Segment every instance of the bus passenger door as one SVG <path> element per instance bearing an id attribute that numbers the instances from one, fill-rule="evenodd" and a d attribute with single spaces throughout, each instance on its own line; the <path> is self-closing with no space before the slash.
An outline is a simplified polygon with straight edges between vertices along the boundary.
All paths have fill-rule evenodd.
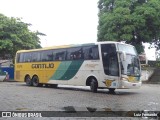
<path id="1" fill-rule="evenodd" d="M 115 44 L 102 44 L 101 47 L 102 60 L 103 66 L 104 76 L 104 80 L 106 84 L 107 87 L 110 88 L 117 88 L 118 84 L 119 76 L 119 70 L 118 59 L 116 51 L 116 47 Z"/>

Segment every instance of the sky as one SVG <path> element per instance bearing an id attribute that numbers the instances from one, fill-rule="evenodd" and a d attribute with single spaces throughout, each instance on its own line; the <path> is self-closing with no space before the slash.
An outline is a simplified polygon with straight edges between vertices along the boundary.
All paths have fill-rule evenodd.
<path id="1" fill-rule="evenodd" d="M 98 8 L 97 6 L 98 0 L 0 0 L 0 13 L 1 13 L 9 17 L 15 17 L 22 18 L 22 21 L 27 23 L 31 23 L 32 25 L 29 29 L 32 31 L 38 31 L 43 33 L 47 35 L 47 36 L 40 37 L 41 41 L 41 45 L 42 47 L 46 47 L 60 45 L 74 44 L 89 43 L 95 42 L 97 41 L 97 37 L 98 15 Z M 149 49 L 146 45 L 145 50 L 146 54 L 147 52 L 147 58 L 150 60 L 155 60 L 155 50 L 151 49 Z"/>
<path id="2" fill-rule="evenodd" d="M 47 35 L 48 36 L 43 37 L 39 37 L 41 38 L 41 43 L 42 47 L 54 46 L 57 45 L 74 44 L 87 43 L 96 42 L 97 40 L 98 12 L 97 4 L 98 0 L 0 0 L 1 7 L 0 8 L 0 13 L 1 13 L 9 17 L 15 17 L 22 18 L 22 21 L 27 23 L 31 23 L 32 27 L 28 28 L 32 31 L 38 31 L 43 33 Z"/>
<path id="3" fill-rule="evenodd" d="M 145 47 L 144 50 L 146 54 L 147 59 L 153 61 L 157 60 L 156 59 L 156 56 L 155 51 L 156 53 L 156 48 L 150 48 L 150 44 L 148 43 L 143 43 L 144 47 Z"/>

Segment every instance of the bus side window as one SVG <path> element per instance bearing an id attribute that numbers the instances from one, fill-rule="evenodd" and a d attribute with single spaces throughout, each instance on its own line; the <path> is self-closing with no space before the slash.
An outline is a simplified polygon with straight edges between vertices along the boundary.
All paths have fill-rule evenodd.
<path id="1" fill-rule="evenodd" d="M 53 57 L 52 50 L 45 50 L 41 52 L 41 61 L 52 61 L 53 59 Z"/>
<path id="2" fill-rule="evenodd" d="M 24 53 L 24 62 L 31 62 L 31 56 L 32 58 L 31 54 L 32 53 Z"/>
<path id="3" fill-rule="evenodd" d="M 56 59 L 56 53 L 54 49 L 52 52 L 53 57 L 52 55 L 53 59 L 54 62 Z"/>
<path id="4" fill-rule="evenodd" d="M 19 55 L 20 55 L 19 61 L 20 63 L 25 62 L 24 59 L 24 53 L 20 53 Z"/>
<path id="5" fill-rule="evenodd" d="M 75 48 L 71 48 L 67 49 L 67 55 L 66 60 L 78 60 L 83 59 L 82 50 L 82 48 L 81 47 L 77 47 Z"/>
<path id="6" fill-rule="evenodd" d="M 31 59 L 32 57 L 32 62 L 39 62 L 40 60 L 40 52 L 32 52 L 32 56 Z"/>
<path id="7" fill-rule="evenodd" d="M 92 46 L 92 55 L 93 59 L 99 59 L 99 55 L 98 46 L 94 46 L 93 48 Z"/>
<path id="8" fill-rule="evenodd" d="M 16 62 L 19 63 L 20 61 L 20 53 L 17 53 Z"/>
<path id="9" fill-rule="evenodd" d="M 90 57 L 89 53 L 90 55 L 89 51 L 90 47 L 87 46 L 83 47 L 84 60 L 85 59 L 86 60 L 90 59 L 91 55 Z"/>
<path id="10" fill-rule="evenodd" d="M 63 49 L 56 50 L 56 54 L 55 52 L 56 56 L 55 54 L 55 60 L 60 61 L 65 60 L 66 54 L 66 50 L 64 49 Z"/>
<path id="11" fill-rule="evenodd" d="M 84 59 L 89 60 L 99 59 L 98 45 L 97 47 L 97 45 L 95 46 L 87 46 L 83 47 L 83 49 Z"/>

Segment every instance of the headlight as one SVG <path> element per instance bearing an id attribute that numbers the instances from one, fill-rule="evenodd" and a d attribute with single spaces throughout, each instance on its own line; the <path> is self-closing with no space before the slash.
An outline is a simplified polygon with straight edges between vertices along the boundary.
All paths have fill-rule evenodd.
<path id="1" fill-rule="evenodd" d="M 124 77 L 122 77 L 123 82 L 124 81 L 128 81 L 128 78 Z"/>

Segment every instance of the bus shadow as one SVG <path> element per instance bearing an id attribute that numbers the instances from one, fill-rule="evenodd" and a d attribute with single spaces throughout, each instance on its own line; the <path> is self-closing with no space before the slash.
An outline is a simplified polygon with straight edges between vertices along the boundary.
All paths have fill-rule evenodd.
<path id="1" fill-rule="evenodd" d="M 129 89 L 126 89 L 126 92 L 125 90 L 121 91 L 118 89 L 114 91 L 116 92 L 111 92 L 107 89 L 98 89 L 96 93 L 93 93 L 94 94 L 101 94 L 114 95 L 118 95 L 122 96 L 129 95 L 140 94 L 138 92 L 128 91 L 127 90 Z M 63 90 L 76 91 L 88 92 L 92 93 L 93 92 L 91 92 L 89 87 L 82 87 L 84 88 L 77 87 L 73 86 L 75 87 L 69 86 L 70 87 L 66 86 L 68 87 L 63 86 L 59 86 L 56 88 L 52 88 L 55 89 Z"/>
<path id="2" fill-rule="evenodd" d="M 115 92 L 111 92 L 107 89 L 98 89 L 96 93 L 93 93 L 94 94 L 101 94 L 116 95 L 122 95 L 120 96 L 124 95 L 128 95 L 139 94 L 138 92 L 134 91 L 126 91 L 129 89 L 122 89 L 124 90 L 116 89 Z M 86 85 L 84 88 L 84 85 L 81 89 L 79 86 L 74 87 L 76 86 L 72 87 L 74 86 L 66 86 L 68 87 L 63 86 L 59 86 L 55 89 L 66 90 L 77 91 L 88 92 L 92 93 L 90 90 L 90 87 L 86 87 Z"/>
<path id="3" fill-rule="evenodd" d="M 40 87 L 28 86 L 24 84 L 20 84 L 19 86 L 33 87 L 36 88 L 46 88 L 51 89 L 62 90 L 77 91 L 88 92 L 92 93 L 93 92 L 91 92 L 89 87 L 84 87 L 84 85 L 81 89 L 81 87 L 70 86 L 66 85 L 68 86 L 58 85 L 59 86 L 55 88 L 50 86 L 44 86 Z M 109 92 L 109 90 L 107 89 L 98 89 L 96 93 L 93 93 L 94 94 L 101 94 L 114 95 L 118 95 L 122 96 L 129 95 L 140 94 L 138 92 L 128 91 L 127 92 L 128 89 L 122 91 L 119 89 L 115 90 L 115 92 Z"/>

